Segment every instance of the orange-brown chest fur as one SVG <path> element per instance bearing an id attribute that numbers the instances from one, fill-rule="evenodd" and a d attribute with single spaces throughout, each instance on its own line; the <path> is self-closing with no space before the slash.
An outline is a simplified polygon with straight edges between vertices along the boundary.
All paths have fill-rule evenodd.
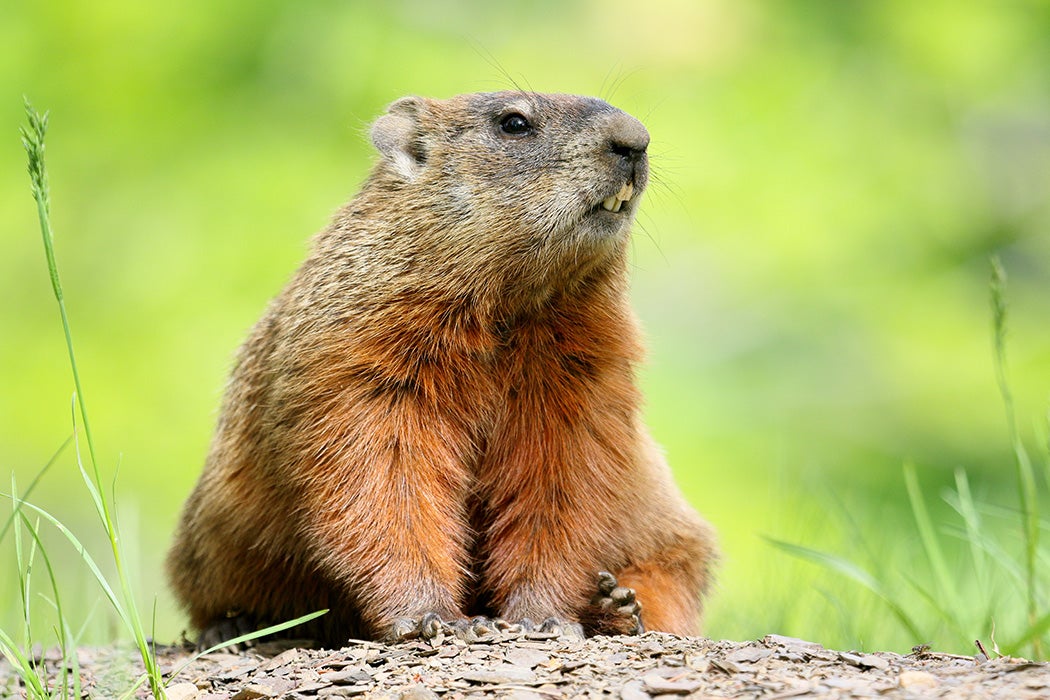
<path id="1" fill-rule="evenodd" d="M 347 499 L 377 499 L 392 518 L 411 511 L 416 504 L 398 502 L 397 494 L 375 494 L 381 483 L 367 457 L 401 445 L 419 455 L 433 455 L 433 470 L 411 474 L 423 492 L 457 492 L 463 511 L 445 513 L 450 524 L 464 519 L 473 540 L 465 543 L 471 561 L 460 562 L 476 580 L 500 578 L 491 563 L 530 557 L 530 543 L 508 538 L 505 533 L 544 532 L 547 537 L 578 538 L 578 542 L 564 542 L 561 549 L 601 553 L 600 536 L 614 527 L 601 521 L 618 517 L 621 495 L 610 473 L 628 474 L 635 463 L 637 397 L 632 370 L 641 353 L 621 271 L 610 264 L 527 308 L 507 309 L 472 296 L 412 290 L 386 295 L 379 302 L 329 316 L 289 335 L 270 359 L 274 381 L 268 402 L 279 413 L 272 442 L 283 453 L 265 458 L 294 485 L 292 493 L 322 492 L 320 499 L 291 499 L 297 505 L 308 502 L 329 504 L 328 513 L 312 513 L 305 519 L 314 528 L 341 528 Z M 338 450 L 354 444 L 360 458 L 347 460 Z M 396 410 L 407 400 L 422 411 Z M 600 562 L 580 561 L 581 571 Z M 581 503 L 581 493 L 600 505 Z M 500 589 L 498 579 L 484 588 Z"/>

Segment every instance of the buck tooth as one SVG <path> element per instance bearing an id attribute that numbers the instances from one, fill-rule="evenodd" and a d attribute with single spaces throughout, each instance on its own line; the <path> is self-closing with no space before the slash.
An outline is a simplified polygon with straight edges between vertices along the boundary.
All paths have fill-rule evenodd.
<path id="1" fill-rule="evenodd" d="M 613 212 L 617 211 L 619 202 L 615 196 L 609 196 L 602 201 L 602 208 L 608 211 Z"/>
<path id="2" fill-rule="evenodd" d="M 613 211 L 615 212 L 619 212 L 622 206 L 623 202 L 624 201 L 618 198 L 615 201 L 615 205 Z"/>
<path id="3" fill-rule="evenodd" d="M 625 194 L 621 198 L 625 200 L 625 201 L 629 201 L 633 196 L 633 192 L 634 188 L 632 183 L 627 183 L 625 187 Z"/>
<path id="4" fill-rule="evenodd" d="M 627 193 L 627 184 L 622 185 L 616 196 L 620 200 L 625 200 L 629 198 L 629 196 Z"/>

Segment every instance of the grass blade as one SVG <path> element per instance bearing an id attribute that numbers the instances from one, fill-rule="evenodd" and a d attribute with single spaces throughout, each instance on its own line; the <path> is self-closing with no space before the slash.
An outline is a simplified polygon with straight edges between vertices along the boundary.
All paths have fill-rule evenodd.
<path id="1" fill-rule="evenodd" d="M 198 652 L 188 659 L 171 673 L 165 683 L 169 683 L 191 664 L 202 656 L 227 647 L 245 642 L 286 630 L 326 614 L 329 609 L 323 609 L 286 622 L 268 627 L 236 637 Z"/>
<path id="2" fill-rule="evenodd" d="M 1012 656 L 1020 654 L 1025 646 L 1031 644 L 1046 635 L 1050 630 L 1050 612 L 1039 618 L 1024 631 L 1016 640 L 1011 643 L 1004 645 L 1005 653 Z"/>
<path id="3" fill-rule="evenodd" d="M 1007 308 L 1005 297 L 1007 276 L 998 257 L 993 256 L 991 260 L 991 279 L 990 283 L 994 338 L 994 357 L 997 379 L 1006 417 L 1009 436 L 1013 449 L 1022 521 L 1022 531 L 1025 548 L 1026 579 L 1025 586 L 1029 627 L 1036 627 L 1039 606 L 1037 580 L 1038 543 L 1039 535 L 1038 495 L 1032 464 L 1021 440 L 1016 421 L 1015 408 L 1007 374 L 1006 352 Z M 1038 658 L 1042 658 L 1042 639 L 1037 637 L 1032 640 L 1034 654 Z"/>
<path id="4" fill-rule="evenodd" d="M 914 465 L 907 462 L 904 466 L 904 477 L 910 503 L 924 551 L 933 571 L 939 590 L 946 599 L 948 610 L 960 610 L 958 595 L 938 537 L 927 509 L 921 488 L 917 478 Z"/>
<path id="5" fill-rule="evenodd" d="M 45 567 L 54 597 L 52 603 L 56 610 L 58 625 L 56 632 L 58 637 L 62 660 L 60 680 L 63 698 L 68 697 L 68 671 L 71 653 L 74 658 L 71 664 L 76 665 L 75 652 L 67 643 L 69 639 L 68 628 L 61 604 L 61 599 L 55 574 L 49 558 L 42 542 L 39 537 L 39 520 L 32 524 L 24 513 L 19 514 L 34 543 L 34 549 L 39 552 Z"/>
<path id="6" fill-rule="evenodd" d="M 946 608 L 936 594 L 913 577 L 904 573 L 902 577 L 911 589 L 915 591 L 949 629 L 953 631 L 954 636 L 965 645 L 971 636 L 965 628 L 960 624 L 959 617 L 960 611 Z"/>
<path id="7" fill-rule="evenodd" d="M 70 434 L 63 442 L 40 471 L 33 478 L 25 492 L 18 500 L 26 500 L 30 496 L 37 485 L 46 472 L 55 464 L 60 456 L 73 440 L 74 435 Z M 14 521 L 19 509 L 16 504 L 15 510 L 8 517 L 0 531 L 0 540 L 1 542 Z M 12 494 L 16 490 L 12 487 Z"/>
<path id="8" fill-rule="evenodd" d="M 986 589 L 987 576 L 986 553 L 980 544 L 982 540 L 980 518 L 975 505 L 970 488 L 968 478 L 964 470 L 956 469 L 955 474 L 957 508 L 953 505 L 963 520 L 966 534 L 965 538 L 969 546 L 975 576 L 981 590 Z"/>
<path id="9" fill-rule="evenodd" d="M 28 696 L 32 698 L 48 698 L 49 696 L 36 671 L 34 664 L 10 637 L 7 633 L 0 629 L 0 651 L 26 684 Z"/>
<path id="10" fill-rule="evenodd" d="M 813 549 L 763 536 L 768 543 L 790 555 L 819 565 L 846 577 L 857 583 L 880 599 L 908 632 L 917 640 L 925 638 L 912 618 L 887 593 L 882 583 L 867 571 L 847 559 Z"/>
<path id="11" fill-rule="evenodd" d="M 103 492 L 103 485 L 74 349 L 70 324 L 65 304 L 54 248 L 54 236 L 50 221 L 49 185 L 45 161 L 45 138 L 49 115 L 37 113 L 29 101 L 24 99 L 28 126 L 21 128 L 22 141 L 27 155 L 32 194 L 37 204 L 38 217 L 52 289 L 58 306 L 66 343 L 66 348 L 75 388 L 75 399 L 87 444 L 93 478 L 89 478 L 81 462 L 79 450 L 77 457 L 84 478 L 108 537 L 123 599 L 122 607 L 105 584 L 107 594 L 116 607 L 127 629 L 133 635 L 149 678 L 154 697 L 161 700 L 165 697 L 161 674 L 147 642 L 123 558 L 115 520 Z M 96 567 L 93 571 L 100 582 L 104 581 Z M 67 537 L 72 535 L 66 530 Z"/>
<path id="12" fill-rule="evenodd" d="M 124 623 L 129 624 L 127 617 L 122 604 L 113 591 L 105 577 L 86 548 L 70 530 L 56 518 L 46 511 L 39 507 L 23 501 L 21 505 L 38 513 L 58 529 L 70 542 L 87 565 L 112 605 Z"/>

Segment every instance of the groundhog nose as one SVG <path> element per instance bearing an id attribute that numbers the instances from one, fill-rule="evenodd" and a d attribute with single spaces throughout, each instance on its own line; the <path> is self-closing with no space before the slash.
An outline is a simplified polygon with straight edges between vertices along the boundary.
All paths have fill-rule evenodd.
<path id="1" fill-rule="evenodd" d="M 618 155 L 633 161 L 639 160 L 646 150 L 650 140 L 649 133 L 639 120 L 623 112 L 617 112 L 611 115 L 607 124 L 607 129 L 611 150 Z"/>

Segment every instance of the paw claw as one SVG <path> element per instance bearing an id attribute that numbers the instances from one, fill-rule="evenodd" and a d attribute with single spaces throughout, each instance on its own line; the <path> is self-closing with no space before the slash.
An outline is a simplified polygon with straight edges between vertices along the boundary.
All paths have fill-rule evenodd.
<path id="1" fill-rule="evenodd" d="M 419 634 L 423 639 L 428 640 L 434 639 L 443 636 L 443 632 L 446 624 L 438 614 L 433 612 L 430 612 L 423 615 L 419 624 Z"/>
<path id="2" fill-rule="evenodd" d="M 416 619 L 404 617 L 394 619 L 386 639 L 395 642 L 414 638 L 419 635 L 420 627 L 419 623 Z"/>
<path id="3" fill-rule="evenodd" d="M 585 635 L 582 627 L 579 623 L 566 621 L 556 617 L 550 617 L 544 620 L 537 631 L 544 634 L 556 635 L 560 637 L 583 639 Z"/>
<path id="4" fill-rule="evenodd" d="M 470 618 L 456 618 L 452 620 L 446 620 L 437 612 L 427 612 L 419 618 L 403 617 L 394 619 L 383 639 L 389 642 L 397 642 L 415 639 L 419 639 L 428 643 L 432 646 L 440 646 L 447 637 L 453 636 L 468 643 L 473 643 L 481 639 L 510 630 L 515 626 L 498 619 L 491 619 L 481 616 Z"/>
<path id="5" fill-rule="evenodd" d="M 603 571 L 598 573 L 597 592 L 592 600 L 592 604 L 600 610 L 602 614 L 619 620 L 610 620 L 613 630 L 618 630 L 622 633 L 634 635 L 642 634 L 645 630 L 641 617 L 642 605 L 637 599 L 635 590 L 624 586 L 620 586 L 615 576 L 609 572 Z"/>
<path id="6" fill-rule="evenodd" d="M 505 624 L 502 620 L 494 620 L 481 616 L 468 619 L 464 618 L 455 620 L 451 623 L 447 624 L 444 631 L 469 644 L 484 638 L 498 634 L 502 628 L 499 623 Z"/>
<path id="7" fill-rule="evenodd" d="M 636 593 L 633 589 L 620 586 L 616 586 L 608 595 L 611 600 L 620 605 L 626 605 L 634 602 Z"/>
<path id="8" fill-rule="evenodd" d="M 480 637 L 496 634 L 500 629 L 497 621 L 480 616 L 473 618 L 469 621 L 470 629 L 474 634 Z"/>
<path id="9" fill-rule="evenodd" d="M 618 585 L 617 579 L 610 572 L 602 571 L 598 575 L 598 591 L 604 596 L 608 596 Z"/>

